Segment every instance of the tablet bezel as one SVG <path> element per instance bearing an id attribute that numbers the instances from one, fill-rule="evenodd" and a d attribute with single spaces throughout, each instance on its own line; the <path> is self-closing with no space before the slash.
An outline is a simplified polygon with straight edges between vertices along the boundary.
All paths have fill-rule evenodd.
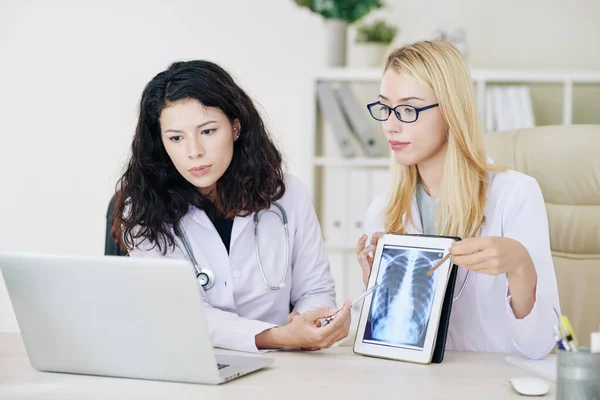
<path id="1" fill-rule="evenodd" d="M 435 293 L 430 316 L 430 321 L 427 326 L 426 336 L 422 350 L 418 350 L 388 345 L 368 343 L 363 342 L 367 322 L 373 296 L 368 296 L 363 303 L 353 349 L 355 353 L 365 355 L 424 364 L 430 363 L 434 352 L 442 308 L 446 289 L 452 266 L 451 259 L 447 259 L 434 273 L 438 275 Z M 442 252 L 445 257 L 455 239 L 448 237 L 441 237 L 402 235 L 385 234 L 379 239 L 374 258 L 373 266 L 367 288 L 375 285 L 379 273 L 384 245 L 401 246 L 435 250 Z"/>

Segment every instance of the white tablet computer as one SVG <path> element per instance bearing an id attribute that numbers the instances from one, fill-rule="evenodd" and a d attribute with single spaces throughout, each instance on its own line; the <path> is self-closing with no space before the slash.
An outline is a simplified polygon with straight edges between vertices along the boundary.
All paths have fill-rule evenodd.
<path id="1" fill-rule="evenodd" d="M 452 266 L 451 260 L 447 260 L 430 276 L 426 273 L 447 254 L 455 238 L 431 236 L 395 235 L 385 234 L 378 242 L 368 287 L 378 285 L 374 293 L 366 298 L 363 304 L 353 350 L 359 354 L 418 363 L 431 363 L 434 351 L 447 285 Z"/>

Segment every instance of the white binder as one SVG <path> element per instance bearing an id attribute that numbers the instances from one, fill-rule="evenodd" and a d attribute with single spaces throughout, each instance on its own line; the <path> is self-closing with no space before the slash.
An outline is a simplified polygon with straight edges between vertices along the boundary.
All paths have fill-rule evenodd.
<path id="1" fill-rule="evenodd" d="M 357 168 L 349 171 L 349 183 L 346 187 L 347 194 L 346 197 L 349 207 L 347 221 L 348 226 L 347 233 L 347 245 L 351 246 L 355 244 L 361 236 L 365 233 L 364 220 L 365 214 L 368 207 L 370 198 L 369 187 L 369 183 L 370 171 L 363 168 Z"/>
<path id="2" fill-rule="evenodd" d="M 529 86 L 520 86 L 519 95 L 521 98 L 521 104 L 523 108 L 523 123 L 522 128 L 531 128 L 535 126 L 535 120 L 534 116 L 532 103 L 530 90 Z"/>
<path id="3" fill-rule="evenodd" d="M 339 103 L 333 86 L 328 82 L 321 82 L 317 84 L 317 95 L 320 108 L 335 137 L 339 147 L 342 157 L 353 157 L 357 154 L 351 139 L 351 130 L 344 113 Z"/>
<path id="4" fill-rule="evenodd" d="M 368 111 L 366 105 L 360 104 L 351 87 L 349 84 L 340 84 L 337 89 L 337 98 L 350 125 L 360 144 L 365 156 L 372 157 L 378 157 L 382 155 L 383 151 L 381 142 L 382 134 L 375 131 Z"/>
<path id="5" fill-rule="evenodd" d="M 394 169 L 392 160 L 390 160 L 390 168 L 386 169 L 382 168 L 373 169 L 369 171 L 369 178 L 368 195 L 369 193 L 368 202 L 368 206 L 378 196 L 384 193 L 389 193 L 391 189 L 392 172 Z M 365 211 L 366 214 L 366 208 Z"/>
<path id="6" fill-rule="evenodd" d="M 496 131 L 497 130 L 494 112 L 494 97 L 491 88 L 487 87 L 485 94 L 485 127 L 487 133 Z"/>
<path id="7" fill-rule="evenodd" d="M 347 244 L 345 232 L 349 229 L 348 209 L 346 195 L 346 188 L 350 186 L 350 182 L 347 179 L 348 171 L 343 168 L 329 167 L 324 169 L 323 184 L 323 217 L 324 221 L 323 232 L 327 245 L 339 247 Z"/>

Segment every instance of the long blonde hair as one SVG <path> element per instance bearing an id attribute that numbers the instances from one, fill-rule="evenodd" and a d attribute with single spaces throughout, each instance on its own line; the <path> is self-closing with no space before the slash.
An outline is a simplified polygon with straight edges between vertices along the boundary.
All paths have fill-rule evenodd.
<path id="1" fill-rule="evenodd" d="M 484 220 L 484 213 L 489 182 L 488 173 L 492 171 L 500 171 L 506 168 L 487 164 L 483 135 L 483 127 L 478 113 L 470 75 L 461 55 L 451 44 L 441 41 L 423 41 L 401 47 L 390 53 L 385 64 L 385 70 L 392 69 L 433 92 L 437 98 L 440 110 L 447 129 L 447 152 L 441 189 L 437 209 L 437 234 L 457 236 L 465 238 L 478 235 Z M 386 232 L 401 234 L 406 233 L 407 221 L 412 220 L 411 206 L 418 181 L 417 165 L 409 166 L 396 165 L 393 184 L 384 217 Z"/>

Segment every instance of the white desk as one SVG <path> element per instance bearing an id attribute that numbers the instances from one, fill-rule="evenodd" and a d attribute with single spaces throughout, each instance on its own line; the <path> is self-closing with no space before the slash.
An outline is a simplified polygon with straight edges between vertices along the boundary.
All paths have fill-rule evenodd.
<path id="1" fill-rule="evenodd" d="M 507 363 L 504 354 L 447 352 L 443 363 L 424 366 L 353 355 L 351 347 L 341 347 L 309 353 L 295 352 L 276 352 L 263 355 L 277 360 L 271 367 L 219 386 L 212 386 L 38 372 L 30 366 L 20 334 L 0 334 L 0 399 L 136 399 L 240 399 L 245 400 L 253 398 L 270 399 L 365 399 L 438 399 L 485 400 L 522 398 L 509 386 L 508 379 L 515 376 L 533 375 Z M 551 392 L 544 398 L 554 398 L 555 385 L 551 382 Z"/>

